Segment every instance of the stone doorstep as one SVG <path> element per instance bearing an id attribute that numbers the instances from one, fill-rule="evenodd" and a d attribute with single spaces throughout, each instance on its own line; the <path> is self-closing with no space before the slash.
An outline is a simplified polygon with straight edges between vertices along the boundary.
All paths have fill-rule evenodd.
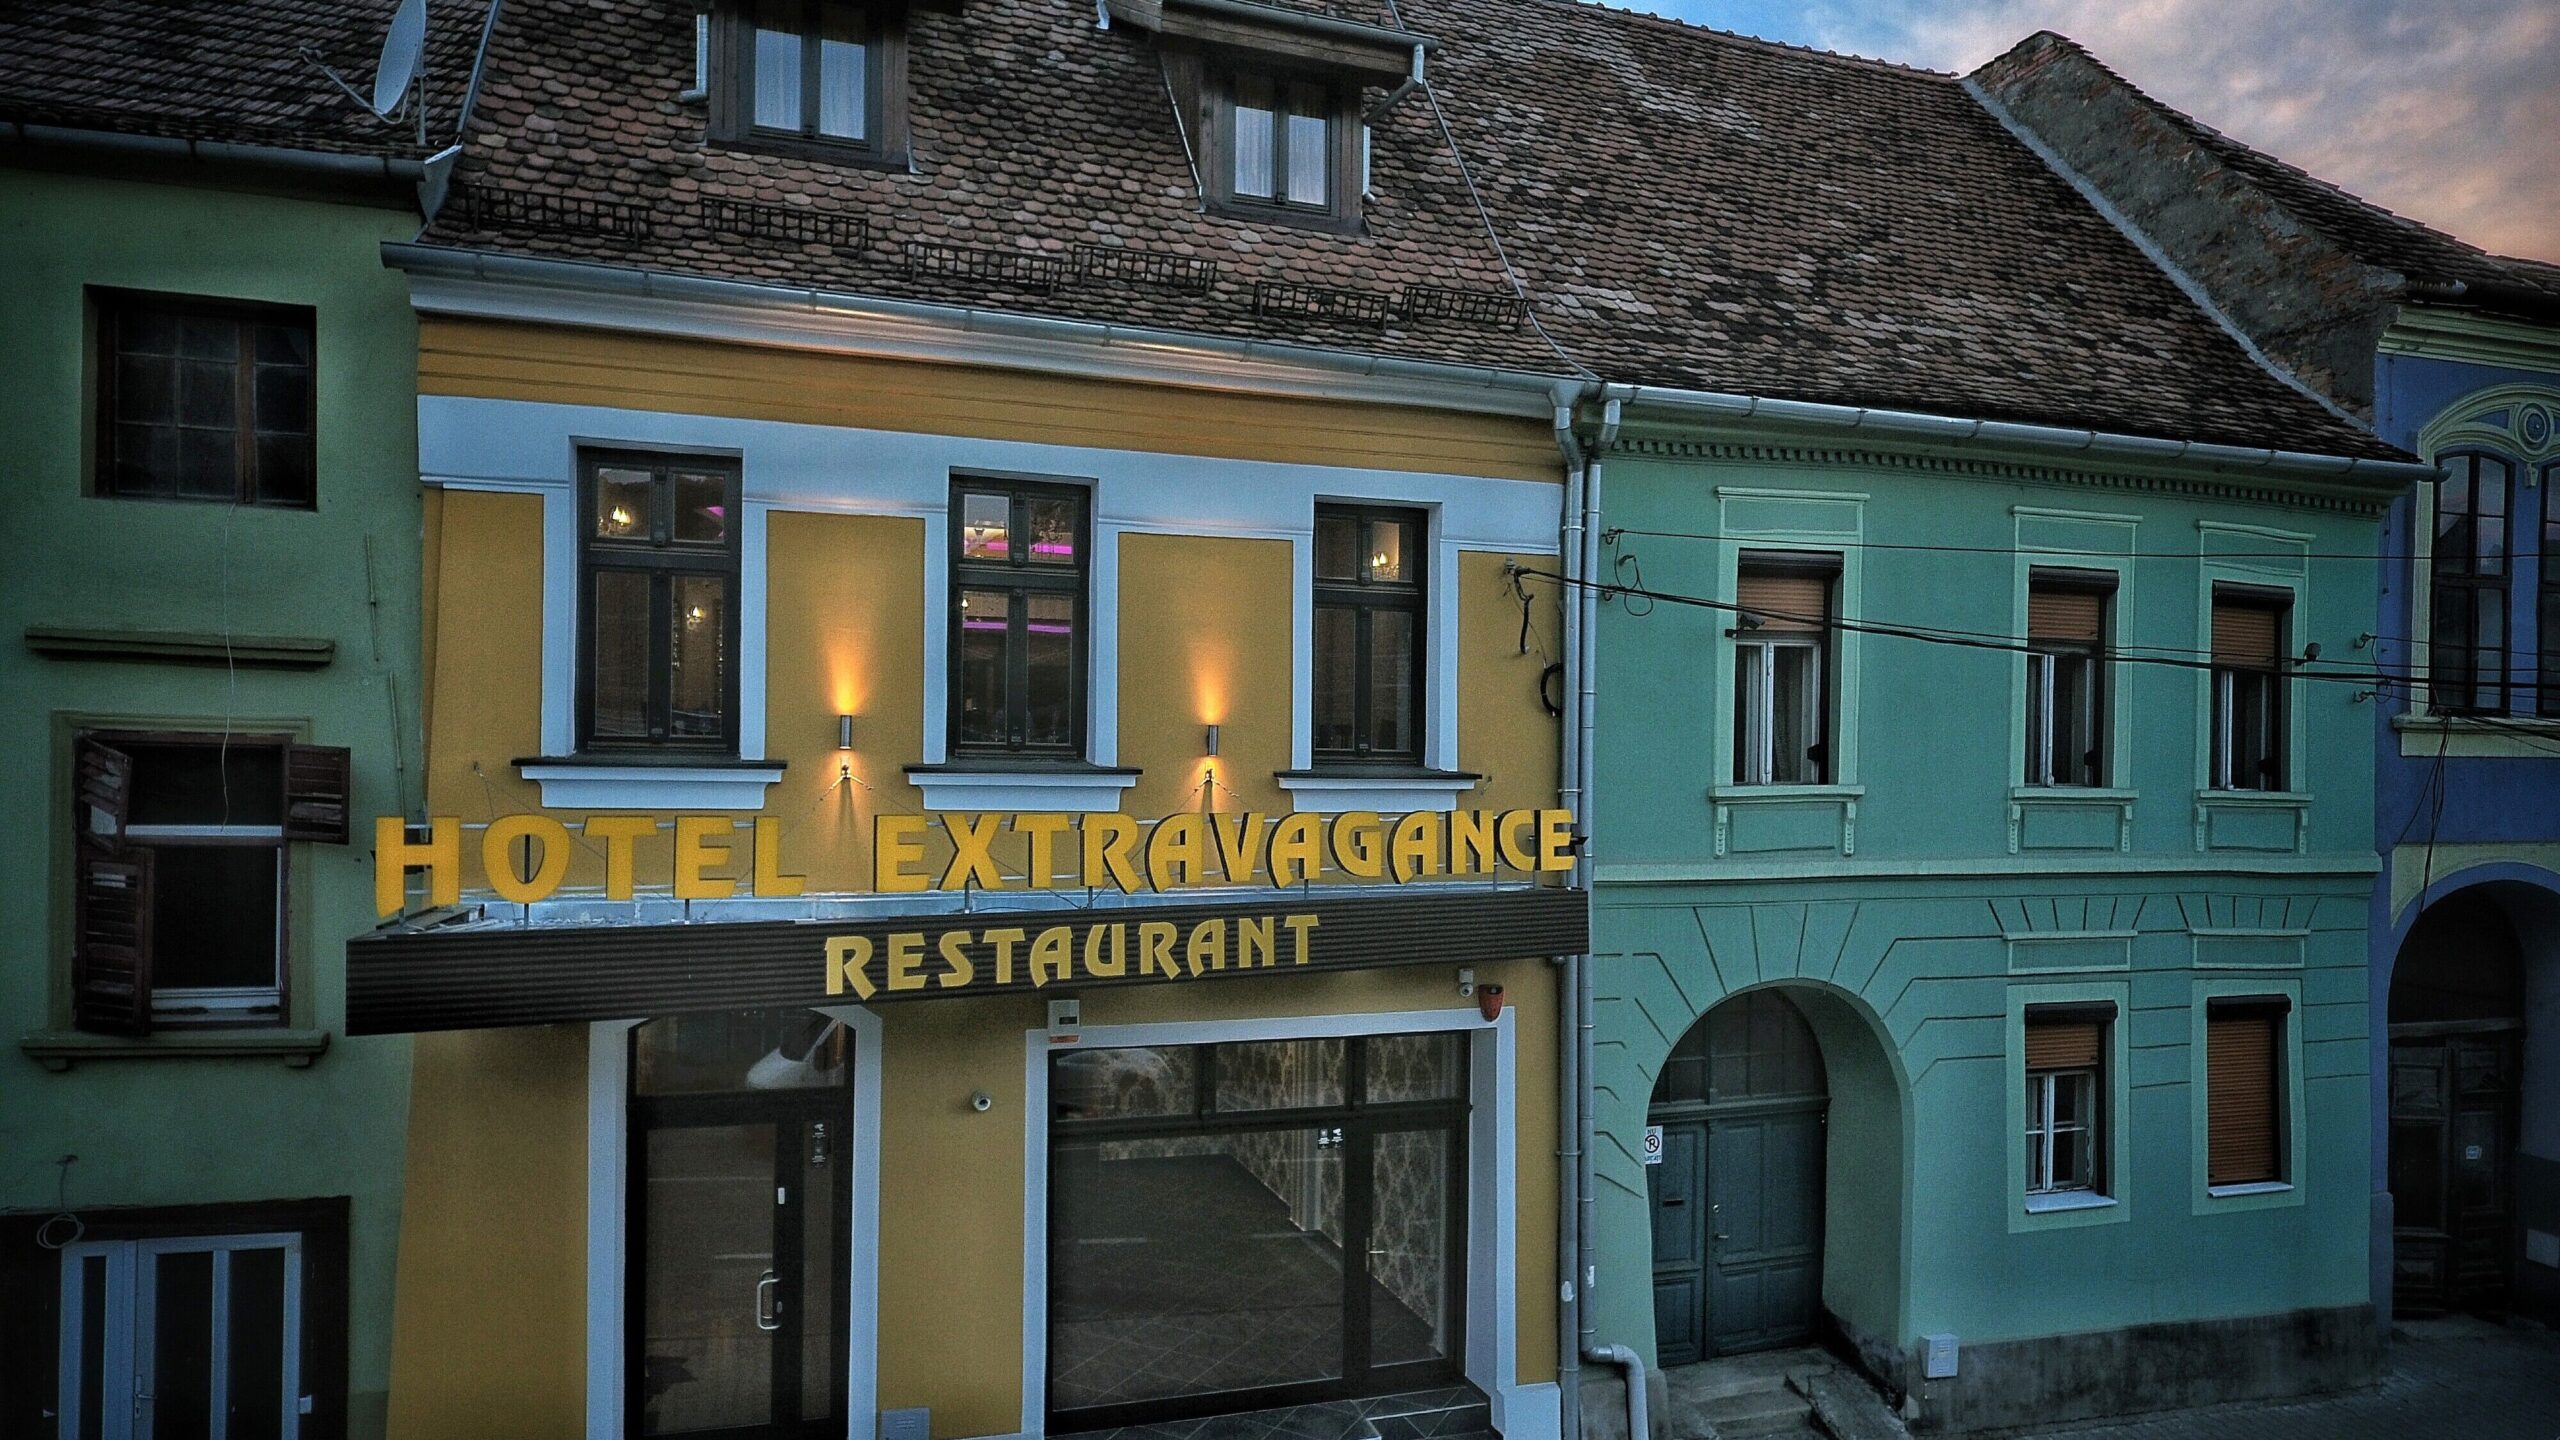
<path id="1" fill-rule="evenodd" d="M 1323 1402 L 1265 1411 L 1233 1413 L 1190 1420 L 1114 1428 L 1079 1435 L 1073 1440 L 1502 1440 L 1490 1423 L 1490 1400 L 1472 1387 L 1464 1385 L 1354 1400 Z"/>
<path id="2" fill-rule="evenodd" d="M 1790 1374 L 1788 1383 L 1809 1402 L 1815 1429 L 1832 1440 L 1911 1440 L 1901 1420 L 1887 1407 L 1882 1396 L 1861 1377 L 1836 1367 Z"/>

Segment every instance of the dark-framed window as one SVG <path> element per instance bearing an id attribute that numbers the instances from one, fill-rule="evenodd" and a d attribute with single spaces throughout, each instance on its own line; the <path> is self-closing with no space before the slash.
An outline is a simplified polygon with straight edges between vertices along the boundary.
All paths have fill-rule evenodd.
<path id="1" fill-rule="evenodd" d="M 291 844 L 299 840 L 347 843 L 351 756 L 344 748 L 303 746 L 279 734 L 102 730 L 80 732 L 72 746 L 72 847 L 75 901 L 72 1008 L 78 1029 L 136 1036 L 170 1025 L 279 1025 L 287 1015 L 291 958 Z"/>
<path id="2" fill-rule="evenodd" d="M 737 752 L 741 478 L 736 459 L 597 450 L 581 452 L 578 647 L 579 736 L 581 749 Z"/>
<path id="3" fill-rule="evenodd" d="M 2537 600 L 2539 608 L 2539 631 L 2537 665 L 2538 712 L 2545 717 L 2560 717 L 2560 504 L 2552 500 L 2553 487 L 2560 484 L 2560 464 L 2550 464 L 2541 470 L 2539 491 L 2543 505 L 2540 550 L 2541 566 Z"/>
<path id="4" fill-rule="evenodd" d="M 2108 1027 L 2115 1021 L 2112 1004 L 2032 1006 L 2025 1012 L 2024 1063 L 2027 1088 L 2026 1140 L 2027 1156 L 2026 1192 L 2030 1197 L 2078 1193 L 2108 1194 L 2107 1096 L 2105 1059 Z"/>
<path id="5" fill-rule="evenodd" d="M 2208 1187 L 2285 1183 L 2288 1153 L 2285 1070 L 2290 1002 L 2285 996 L 2216 998 L 2207 1003 L 2207 1091 Z"/>
<path id="6" fill-rule="evenodd" d="M 94 337 L 95 493 L 101 496 L 243 504 L 308 510 L 316 505 L 315 442 L 316 380 L 314 312 L 308 308 L 94 288 L 90 293 Z"/>
<path id="7" fill-rule="evenodd" d="M 2430 545 L 2429 706 L 2436 713 L 2503 713 L 2508 707 L 2508 685 L 2513 467 L 2509 460 L 2477 452 L 2442 457 L 2442 477 L 2434 482 L 2434 514 Z"/>
<path id="8" fill-rule="evenodd" d="M 994 477 L 960 477 L 952 482 L 949 749 L 957 755 L 1073 758 L 1082 755 L 1085 721 L 1089 547 L 1089 491 L 1075 485 Z"/>
<path id="9" fill-rule="evenodd" d="M 1835 592 L 1840 563 L 1836 556 L 1753 552 L 1742 556 L 1737 572 L 1734 669 L 1734 747 L 1732 779 L 1735 784 L 1830 784 L 1828 739 Z"/>
<path id="10" fill-rule="evenodd" d="M 2283 593 L 2216 585 L 2212 601 L 2210 690 L 2211 722 L 2210 789 L 2281 792 L 2287 788 L 2285 660 L 2291 598 Z"/>
<path id="11" fill-rule="evenodd" d="M 1425 560 L 1429 530 L 1426 512 L 1400 508 L 1321 504 L 1316 507 L 1313 608 L 1312 753 L 1318 761 L 1377 760 L 1419 762 L 1422 752 L 1427 602 Z"/>
<path id="12" fill-rule="evenodd" d="M 1223 64 L 1211 70 L 1211 151 L 1207 177 L 1214 205 L 1236 212 L 1316 222 L 1346 222 L 1357 217 L 1362 174 L 1361 129 L 1354 111 L 1357 87 L 1319 76 Z"/>
<path id="13" fill-rule="evenodd" d="M 2104 572 L 2038 569 L 2029 574 L 2026 741 L 2023 780 L 2029 786 L 2097 786 L 2105 784 L 2106 630 L 2114 577 Z"/>
<path id="14" fill-rule="evenodd" d="M 835 158 L 895 159 L 906 153 L 906 121 L 903 20 L 894 7 L 837 0 L 725 0 L 713 17 L 712 118 L 718 139 L 808 148 Z"/>

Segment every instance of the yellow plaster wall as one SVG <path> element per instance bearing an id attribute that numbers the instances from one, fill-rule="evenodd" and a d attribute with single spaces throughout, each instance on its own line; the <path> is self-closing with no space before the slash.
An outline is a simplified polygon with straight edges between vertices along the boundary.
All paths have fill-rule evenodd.
<path id="1" fill-rule="evenodd" d="M 490 819 L 493 797 L 500 812 L 538 808 L 538 794 L 516 774 L 512 759 L 539 753 L 542 597 L 542 501 L 539 496 L 447 490 L 441 503 L 436 562 L 428 572 L 437 596 L 429 603 L 432 704 L 428 712 L 428 801 L 431 814 Z M 476 842 L 464 845 L 466 856 L 476 855 Z M 466 869 L 476 884 L 476 866 Z"/>
<path id="2" fill-rule="evenodd" d="M 398 1257 L 388 1424 L 389 1440 L 445 1440 L 454 1436 L 569 1438 L 584 1433 L 587 1044 L 581 1026 L 419 1035 L 414 1045 L 401 1235 Z"/>
<path id="3" fill-rule="evenodd" d="M 1132 815 L 1155 816 L 1202 808 L 1209 769 L 1216 768 L 1215 811 L 1288 811 L 1287 797 L 1272 777 L 1291 763 L 1292 550 L 1287 541 L 1133 534 L 1120 540 L 1120 763 L 1145 770 L 1122 807 Z M 1221 725 L 1221 754 L 1213 761 L 1204 755 L 1204 727 L 1213 722 Z"/>
<path id="4" fill-rule="evenodd" d="M 1311 400 L 823 353 L 785 348 L 499 322 L 421 317 L 419 393 L 529 400 L 1243 459 L 1464 474 L 1561 483 L 1561 463 L 1544 419 L 1469 415 L 1376 404 Z"/>
<path id="5" fill-rule="evenodd" d="M 1553 556 L 1462 553 L 1459 570 L 1459 757 L 1462 768 L 1484 774 L 1484 782 L 1461 802 L 1466 806 L 1498 809 L 1554 805 L 1559 790 L 1560 722 L 1548 714 L 1540 698 L 1540 676 L 1550 662 L 1561 659 L 1560 614 L 1554 597 L 1562 587 L 1544 584 L 1529 585 L 1531 634 L 1524 654 L 1521 642 L 1522 609 L 1506 564 L 1552 570 Z"/>

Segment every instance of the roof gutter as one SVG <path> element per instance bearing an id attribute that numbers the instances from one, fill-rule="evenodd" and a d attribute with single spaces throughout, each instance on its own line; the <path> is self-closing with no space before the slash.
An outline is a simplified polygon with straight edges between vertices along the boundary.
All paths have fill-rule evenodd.
<path id="1" fill-rule="evenodd" d="M 0 120 L 0 147 L 14 146 L 76 158 L 194 164 L 228 168 L 306 184 L 401 187 L 414 186 L 428 174 L 426 162 L 415 158 L 353 155 L 300 149 L 135 134 Z"/>
<path id="2" fill-rule="evenodd" d="M 2392 461 L 2149 437 L 2056 426 L 1950 417 L 1916 412 L 1663 387 L 1612 385 L 1604 393 L 1633 410 L 1681 420 L 1718 420 L 1834 435 L 1844 432 L 1903 442 L 1986 447 L 2173 468 L 2197 468 L 2269 478 L 2322 482 L 2349 488 L 2394 492 L 2414 482 L 2437 478 L 2438 468 L 2414 461 Z"/>
<path id="3" fill-rule="evenodd" d="M 1398 49 L 1409 47 L 1438 48 L 1438 40 L 1398 29 L 1376 26 L 1245 0 L 1172 0 L 1180 8 L 1201 11 L 1289 30 Z"/>
<path id="4" fill-rule="evenodd" d="M 2476 283 L 2461 281 L 2436 282 L 2411 280 L 2402 286 L 2402 297 L 2407 300 L 2422 303 L 2453 304 L 2507 316 L 2547 321 L 2560 318 L 2560 295 L 2518 284 L 2491 282 Z"/>

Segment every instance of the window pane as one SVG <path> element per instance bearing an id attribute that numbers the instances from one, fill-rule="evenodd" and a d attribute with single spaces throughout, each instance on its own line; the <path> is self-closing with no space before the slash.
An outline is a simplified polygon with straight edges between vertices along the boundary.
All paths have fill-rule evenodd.
<path id="1" fill-rule="evenodd" d="M 1383 1132 L 1374 1140 L 1372 1189 L 1376 1196 L 1368 1251 L 1373 1363 L 1380 1365 L 1441 1359 L 1449 1354 L 1452 1325 L 1449 1284 L 1453 1224 L 1450 1212 L 1453 1146 L 1448 1130 Z"/>
<path id="2" fill-rule="evenodd" d="M 114 429 L 115 460 L 111 480 L 117 494 L 135 496 L 166 496 L 176 493 L 178 466 L 177 432 L 174 427 L 118 424 Z"/>
<path id="3" fill-rule="evenodd" d="M 1287 200 L 1293 204 L 1322 207 L 1329 203 L 1328 172 L 1328 124 L 1322 116 L 1291 113 L 1287 118 Z"/>
<path id="4" fill-rule="evenodd" d="M 238 372 L 233 361 L 182 361 L 177 370 L 177 420 L 184 425 L 231 429 L 237 424 Z"/>
<path id="5" fill-rule="evenodd" d="M 1369 614 L 1370 640 L 1368 739 L 1371 751 L 1386 753 L 1411 753 L 1417 749 L 1414 721 L 1415 616 L 1402 610 L 1375 610 Z"/>
<path id="6" fill-rule="evenodd" d="M 1463 1094 L 1465 1074 L 1463 1038 L 1455 1033 L 1378 1036 L 1366 1041 L 1364 1099 L 1373 1102 L 1385 1102 L 1458 1098 Z"/>
<path id="7" fill-rule="evenodd" d="M 2088 785 L 2097 783 L 2094 768 L 2095 723 L 2093 675 L 2094 661 L 2086 655 L 2059 656 L 2055 663 L 2053 755 L 2053 774 L 2057 784 Z"/>
<path id="8" fill-rule="evenodd" d="M 1009 710 L 1007 663 L 1010 599 L 1003 591 L 963 591 L 960 654 L 961 688 L 957 729 L 960 743 L 997 744 L 1005 742 Z"/>
<path id="9" fill-rule="evenodd" d="M 962 498 L 961 514 L 963 558 L 975 560 L 1003 560 L 1009 557 L 1007 534 L 1010 498 L 1004 494 L 966 493 Z"/>
<path id="10" fill-rule="evenodd" d="M 155 869 L 153 981 L 164 1002 L 172 990 L 238 987 L 268 989 L 278 986 L 279 848 L 266 845 L 193 846 L 161 843 L 152 845 Z"/>
<path id="11" fill-rule="evenodd" d="M 1735 746 L 1732 775 L 1737 783 L 1765 783 L 1759 760 L 1762 737 L 1766 723 L 1762 708 L 1762 680 L 1769 650 L 1763 645 L 1737 645 L 1735 654 L 1733 730 Z"/>
<path id="12" fill-rule="evenodd" d="M 678 542 L 717 545 L 726 543 L 730 523 L 729 484 L 726 475 L 710 472 L 676 471 L 672 477 L 675 506 L 674 537 Z"/>
<path id="13" fill-rule="evenodd" d="M 1062 497 L 1032 497 L 1027 502 L 1029 530 L 1028 561 L 1033 564 L 1071 567 L 1077 563 L 1078 517 L 1079 505 L 1075 500 Z"/>
<path id="14" fill-rule="evenodd" d="M 590 617 L 591 675 L 591 732 L 597 739 L 642 739 L 648 736 L 651 581 L 645 573 L 599 569 L 593 577 L 594 591 Z"/>
<path id="15" fill-rule="evenodd" d="M 263 433 L 300 434 L 310 430 L 310 372 L 306 367 L 262 363 L 255 367 L 255 427 Z"/>
<path id="16" fill-rule="evenodd" d="M 1368 576 L 1371 580 L 1383 582 L 1405 582 L 1411 579 L 1407 566 L 1411 539 L 1410 526 L 1400 521 L 1374 519 L 1369 522 Z"/>
<path id="17" fill-rule="evenodd" d="M 1315 574 L 1317 578 L 1350 581 L 1359 578 L 1359 534 L 1361 522 L 1351 515 L 1319 513 L 1315 523 Z"/>
<path id="18" fill-rule="evenodd" d="M 1222 1044 L 1216 1048 L 1213 1110 L 1228 1113 L 1344 1104 L 1345 1100 L 1347 1042 L 1339 1038 Z"/>
<path id="19" fill-rule="evenodd" d="M 233 498 L 238 492 L 238 444 L 236 431 L 227 427 L 218 429 L 181 427 L 177 431 L 177 488 L 181 494 L 190 498 L 221 500 Z"/>
<path id="20" fill-rule="evenodd" d="M 1076 602 L 1072 597 L 1036 594 L 1028 597 L 1026 618 L 1027 670 L 1027 726 L 1024 740 L 1029 745 L 1059 747 L 1073 745 L 1075 708 L 1073 669 L 1077 643 Z"/>
<path id="21" fill-rule="evenodd" d="M 103 1440 L 105 1429 L 102 1404 L 105 1391 L 106 1356 L 107 1258 L 103 1255 L 90 1255 L 81 1259 L 82 1331 L 79 1341 L 79 1402 L 81 1422 L 77 1440 Z"/>
<path id="22" fill-rule="evenodd" d="M 2503 588 L 2491 589 L 2484 588 L 2474 591 L 2470 598 L 2475 612 L 2475 658 L 2472 665 L 2474 686 L 2469 703 L 2474 709 L 2501 710 L 2505 709 L 2506 627 L 2507 592 Z"/>
<path id="23" fill-rule="evenodd" d="M 688 575 L 674 577 L 669 687 L 670 703 L 669 736 L 682 739 L 718 739 L 725 735 L 726 682 L 728 671 L 728 582 L 725 577 Z"/>
<path id="24" fill-rule="evenodd" d="M 279 1248 L 231 1251 L 229 1285 L 228 1434 L 233 1437 L 278 1435 L 282 1433 L 283 1369 L 286 1341 L 284 1298 L 286 1252 Z"/>
<path id="25" fill-rule="evenodd" d="M 2054 656 L 2042 653 L 2031 653 L 2026 657 L 2027 673 L 2026 755 L 2024 781 L 2028 785 L 2047 785 L 2052 780 L 2052 709 L 2048 695 L 2053 682 Z"/>
<path id="26" fill-rule="evenodd" d="M 282 747 L 269 743 L 166 743 L 142 740 L 117 744 L 134 761 L 134 781 L 127 819 L 131 825 L 198 825 L 278 826 L 282 824 Z"/>
<path id="27" fill-rule="evenodd" d="M 1233 123 L 1233 189 L 1238 196 L 1269 199 L 1274 195 L 1273 161 L 1275 120 L 1269 84 L 1248 78 L 1238 81 Z"/>
<path id="28" fill-rule="evenodd" d="M 634 1095 L 657 1095 L 826 1088 L 843 1083 L 846 1042 L 844 1029 L 815 1011 L 779 1009 L 738 1012 L 718 1012 L 666 1017 L 636 1027 L 633 1040 L 632 1083 Z"/>
<path id="29" fill-rule="evenodd" d="M 1772 783 L 1813 783 L 1819 778 L 1810 750 L 1818 741 L 1818 649 L 1803 645 L 1781 645 L 1770 649 L 1773 667 L 1772 730 Z"/>
<path id="30" fill-rule="evenodd" d="M 1056 1119 L 1104 1119 L 1191 1114 L 1195 1108 L 1199 1047 L 1168 1046 L 1068 1051 L 1053 1061 L 1052 1108 Z"/>
<path id="31" fill-rule="evenodd" d="M 164 423 L 175 422 L 179 367 L 163 358 L 126 355 L 118 360 L 115 372 L 116 418 L 123 421 Z"/>
<path id="32" fill-rule="evenodd" d="M 202 1437 L 212 1434 L 211 1386 L 213 1329 L 212 1274 L 214 1255 L 204 1250 L 141 1256 L 141 1263 L 153 1267 L 156 1274 L 152 1336 L 151 1433 L 156 1437 Z"/>
<path id="33" fill-rule="evenodd" d="M 307 435 L 261 435 L 256 440 L 254 501 L 274 505 L 310 505 L 314 492 L 311 441 Z"/>
<path id="34" fill-rule="evenodd" d="M 818 130 L 827 136 L 860 140 L 867 135 L 867 46 L 857 41 L 827 37 L 820 42 L 820 58 Z"/>
<path id="35" fill-rule="evenodd" d="M 753 124 L 759 127 L 798 131 L 802 126 L 802 42 L 797 30 L 799 7 L 795 4 L 759 4 L 754 39 L 753 75 L 754 79 Z"/>
<path id="36" fill-rule="evenodd" d="M 644 540 L 651 539 L 652 473 L 645 469 L 601 467 L 596 470 L 594 532 L 596 538 Z"/>
<path id="37" fill-rule="evenodd" d="M 1312 699 L 1312 748 L 1327 751 L 1349 751 L 1354 747 L 1357 683 L 1356 612 L 1346 607 L 1317 606 L 1314 616 L 1313 692 Z"/>

